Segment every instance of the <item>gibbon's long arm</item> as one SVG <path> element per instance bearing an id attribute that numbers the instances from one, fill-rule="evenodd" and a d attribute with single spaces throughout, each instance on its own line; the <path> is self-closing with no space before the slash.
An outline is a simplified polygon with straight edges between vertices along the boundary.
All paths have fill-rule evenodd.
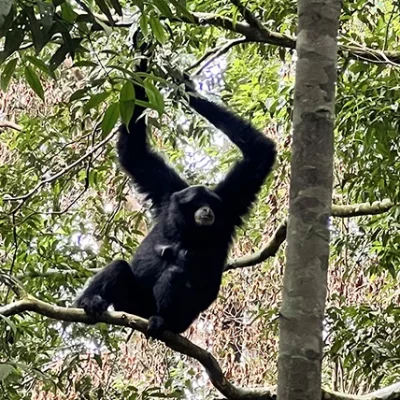
<path id="1" fill-rule="evenodd" d="M 234 225 L 240 225 L 241 221 L 241 217 L 245 215 L 254 201 L 265 179 L 271 170 L 275 161 L 276 155 L 275 145 L 273 141 L 254 128 L 251 124 L 224 108 L 203 98 L 197 94 L 190 93 L 190 106 L 226 135 L 241 151 L 243 155 L 243 159 L 237 162 L 231 169 L 223 181 L 218 184 L 214 190 L 221 198 L 224 204 L 224 208 L 228 211 Z"/>
<path id="2" fill-rule="evenodd" d="M 117 146 L 120 164 L 131 177 L 139 191 L 145 194 L 147 198 L 152 200 L 154 210 L 156 215 L 161 211 L 162 207 L 169 199 L 172 193 L 185 189 L 188 185 L 163 159 L 150 148 L 146 133 L 147 128 L 144 116 L 141 115 L 145 108 L 136 105 L 131 119 L 128 128 L 123 124 L 119 128 L 120 134 Z M 135 89 L 136 99 L 147 101 L 145 90 L 142 86 L 135 85 Z"/>

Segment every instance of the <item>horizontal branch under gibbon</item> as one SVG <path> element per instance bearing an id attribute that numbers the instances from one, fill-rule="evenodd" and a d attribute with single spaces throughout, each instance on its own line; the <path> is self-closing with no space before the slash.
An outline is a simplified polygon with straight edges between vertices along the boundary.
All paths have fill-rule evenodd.
<path id="1" fill-rule="evenodd" d="M 162 335 L 160 340 L 173 350 L 197 360 L 205 369 L 214 387 L 224 396 L 229 400 L 276 400 L 275 388 L 241 388 L 234 385 L 226 378 L 219 364 L 213 355 L 209 352 L 196 345 L 189 340 L 179 335 L 166 331 Z M 44 302 L 29 295 L 13 303 L 0 307 L 0 315 L 7 317 L 14 315 L 19 315 L 29 311 L 39 314 L 58 321 L 89 323 L 95 322 L 81 309 L 61 307 Z M 367 395 L 359 396 L 344 394 L 327 390 L 323 390 L 322 400 L 373 400 L 377 399 L 386 400 L 396 400 L 400 399 L 400 382 L 385 388 L 379 390 Z M 123 312 L 105 312 L 95 321 L 98 323 L 104 323 L 112 325 L 123 326 L 136 330 L 142 333 L 146 333 L 147 329 L 147 321 L 139 317 Z"/>

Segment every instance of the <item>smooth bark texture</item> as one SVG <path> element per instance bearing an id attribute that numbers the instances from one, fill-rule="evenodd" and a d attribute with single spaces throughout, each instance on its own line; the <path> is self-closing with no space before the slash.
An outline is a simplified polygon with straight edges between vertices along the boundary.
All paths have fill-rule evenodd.
<path id="1" fill-rule="evenodd" d="M 331 213 L 333 170 L 333 140 L 338 22 L 341 6 L 340 0 L 299 0 L 298 5 L 299 24 L 296 49 L 298 58 L 296 69 L 296 80 L 294 98 L 293 135 L 288 227 L 287 236 L 287 262 L 284 279 L 280 326 L 280 340 L 278 366 L 278 400 L 321 400 L 321 390 L 322 331 L 325 305 L 327 274 L 329 254 L 329 217 Z"/>

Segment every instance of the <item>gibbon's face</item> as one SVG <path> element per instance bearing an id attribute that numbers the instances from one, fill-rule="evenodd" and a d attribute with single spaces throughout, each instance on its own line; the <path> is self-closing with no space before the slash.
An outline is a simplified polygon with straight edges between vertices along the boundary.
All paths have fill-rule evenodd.
<path id="1" fill-rule="evenodd" d="M 220 214 L 221 200 L 215 193 L 206 187 L 198 185 L 200 186 L 192 186 L 181 191 L 174 193 L 171 197 L 172 209 L 173 217 L 186 225 L 200 227 L 212 227 L 216 222 Z"/>

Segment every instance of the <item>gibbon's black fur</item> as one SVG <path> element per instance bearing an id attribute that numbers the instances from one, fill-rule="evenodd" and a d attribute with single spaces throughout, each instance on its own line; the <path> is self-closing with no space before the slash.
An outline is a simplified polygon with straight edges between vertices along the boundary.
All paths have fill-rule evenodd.
<path id="1" fill-rule="evenodd" d="M 243 216 L 247 214 L 274 163 L 276 155 L 274 143 L 248 123 L 224 108 L 201 97 L 189 87 L 190 106 L 220 130 L 241 150 L 243 157 L 232 168 L 225 178 L 212 189 L 202 186 L 190 186 L 150 148 L 146 135 L 146 124 L 144 116 L 140 117 L 144 110 L 141 106 L 136 105 L 128 128 L 122 123 L 117 147 L 121 166 L 131 177 L 139 191 L 150 199 L 155 213 L 155 225 L 139 246 L 131 262 L 120 260 L 113 261 L 94 277 L 74 304 L 79 307 L 83 307 L 88 314 L 95 317 L 103 312 L 112 304 L 117 311 L 123 311 L 149 319 L 148 334 L 156 338 L 165 329 L 178 333 L 184 332 L 203 310 L 207 309 L 217 296 L 226 259 L 236 227 L 241 225 Z M 146 100 L 145 90 L 136 84 L 136 99 Z"/>

